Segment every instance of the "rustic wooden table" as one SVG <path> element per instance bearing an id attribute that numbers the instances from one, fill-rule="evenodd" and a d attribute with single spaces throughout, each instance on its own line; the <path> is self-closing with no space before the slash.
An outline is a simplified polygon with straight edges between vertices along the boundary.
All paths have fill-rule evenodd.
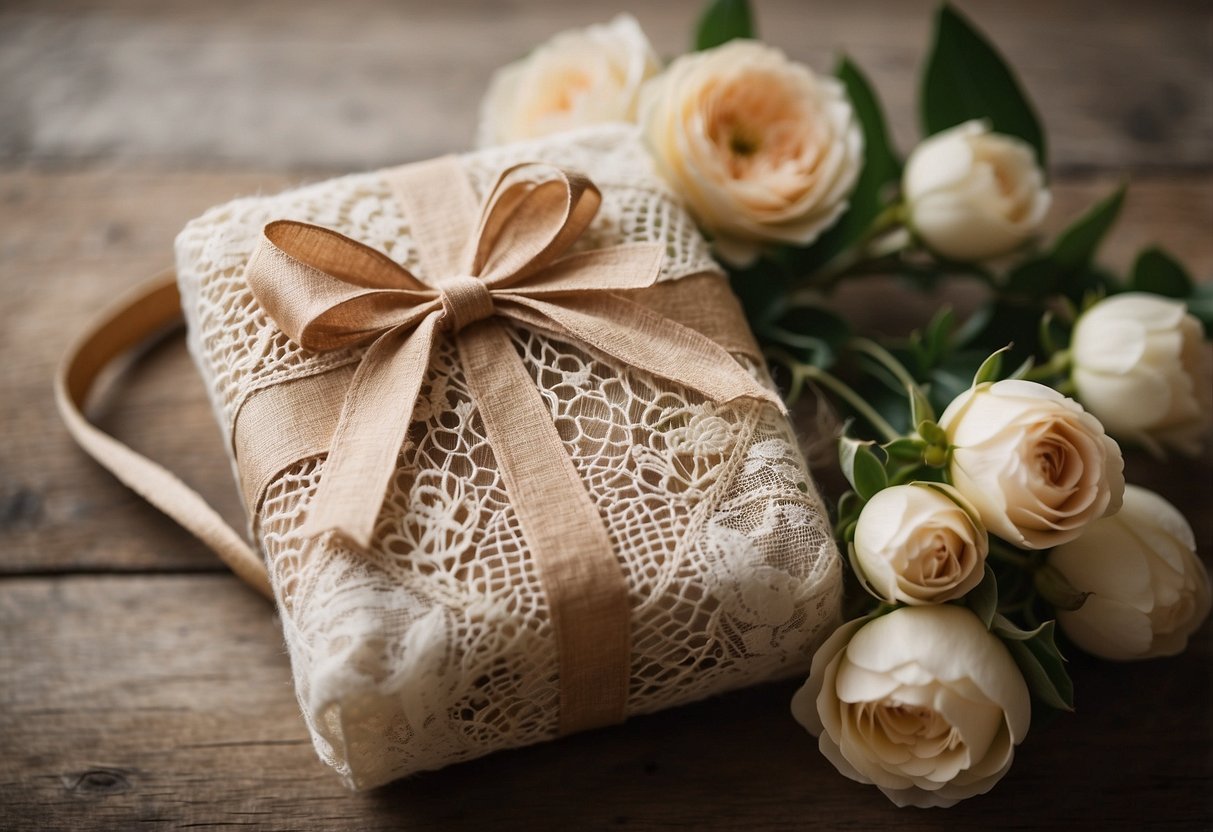
<path id="1" fill-rule="evenodd" d="M 66 341 L 102 303 L 169 260 L 172 238 L 183 222 L 217 201 L 338 173 L 415 159 L 468 146 L 478 97 L 491 71 L 557 29 L 610 17 L 615 3 L 348 2 L 7 2 L 0 10 L 0 597 L 0 830 L 243 826 L 268 829 L 679 828 L 695 829 L 904 828 L 1210 828 L 1213 732 L 1210 625 L 1183 657 L 1126 666 L 1074 658 L 1079 712 L 1029 735 L 1009 776 L 991 793 L 947 812 L 894 809 L 875 791 L 839 777 L 787 714 L 793 682 L 765 686 L 539 747 L 501 754 L 365 794 L 348 794 L 315 758 L 297 709 L 274 611 L 220 567 L 209 552 L 106 475 L 72 444 L 54 413 L 49 381 Z M 1205 278 L 1213 274 L 1213 15 L 1205 2 L 974 2 L 960 4 L 1003 46 L 1036 97 L 1054 147 L 1055 227 L 1129 173 L 1134 183 L 1123 221 L 1105 250 L 1108 263 L 1124 268 L 1140 245 L 1158 240 Z M 760 22 L 772 41 L 823 70 L 843 44 L 878 83 L 903 149 L 914 141 L 913 93 L 932 3 L 871 0 L 811 4 L 758 0 Z M 241 511 L 204 394 L 179 339 L 152 350 L 132 377 L 96 406 L 102 425 L 180 471 L 238 525 Z M 1204 557 L 1213 552 L 1213 466 L 1207 458 L 1159 466 L 1133 456 L 1130 475 L 1161 490 L 1192 517 Z M 681 50 L 698 4 L 691 0 L 633 9 L 665 55 Z"/>

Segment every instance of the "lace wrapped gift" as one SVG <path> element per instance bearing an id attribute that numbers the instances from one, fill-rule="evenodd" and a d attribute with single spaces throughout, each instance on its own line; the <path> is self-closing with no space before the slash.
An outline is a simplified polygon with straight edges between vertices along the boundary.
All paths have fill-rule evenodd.
<path id="1" fill-rule="evenodd" d="M 657 180 L 635 133 L 621 125 L 488 150 L 440 162 L 345 177 L 272 196 L 235 200 L 192 221 L 177 239 L 177 265 L 191 348 L 226 436 L 280 610 L 300 704 L 320 755 L 354 788 L 370 787 L 401 776 L 806 670 L 815 646 L 836 622 L 841 571 L 822 507 L 736 302 L 691 220 Z M 475 216 L 450 224 L 451 199 L 475 206 L 487 199 L 502 171 L 530 161 L 582 172 L 601 192 L 584 210 L 573 203 L 596 189 L 574 176 L 559 190 L 576 241 L 544 274 L 597 249 L 655 252 L 653 288 L 619 290 L 668 333 L 693 329 L 725 348 L 708 386 L 739 373 L 769 398 L 714 396 L 641 368 L 525 311 L 525 303 L 495 293 L 457 336 L 449 280 L 432 253 L 475 228 Z M 414 403 L 399 400 L 381 426 L 400 421 L 381 504 L 372 499 L 364 536 L 304 529 L 336 451 L 335 428 L 360 373 L 393 337 L 397 356 L 424 337 Z M 469 380 L 465 335 L 487 317 L 503 340 L 478 373 L 523 367 L 530 405 L 544 416 L 504 429 L 490 425 L 516 415 Z M 499 187 L 480 236 L 500 235 L 489 258 L 508 259 L 518 247 L 509 224 L 532 211 L 526 179 L 553 184 L 553 168 L 531 165 L 508 174 L 514 188 Z M 566 522 L 565 504 L 519 507 L 519 494 L 533 486 L 579 490 L 605 546 L 605 560 L 561 533 L 538 548 L 548 521 Z M 304 348 L 278 326 L 298 312 L 268 306 L 311 303 L 311 281 L 340 277 L 355 287 L 298 327 L 325 341 L 323 349 Z M 538 475 L 503 472 L 502 462 L 536 429 L 556 444 L 562 458 Z M 346 314 L 364 300 L 382 315 L 388 295 L 420 309 L 398 333 L 393 317 L 377 342 Z M 395 296 L 359 274 L 362 267 L 402 281 Z M 548 304 L 587 308 L 551 289 Z M 386 393 L 363 378 L 364 397 Z M 473 307 L 488 298 L 471 285 Z M 560 483 L 561 470 L 573 471 L 577 481 Z"/>

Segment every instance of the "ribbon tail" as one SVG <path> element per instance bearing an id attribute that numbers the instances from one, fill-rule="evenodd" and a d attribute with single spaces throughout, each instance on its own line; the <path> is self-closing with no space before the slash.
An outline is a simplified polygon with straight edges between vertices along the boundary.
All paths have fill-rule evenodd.
<path id="1" fill-rule="evenodd" d="M 696 391 L 718 404 L 748 398 L 770 403 L 786 414 L 787 410 L 781 398 L 754 378 L 721 346 L 698 332 L 615 294 L 563 298 L 559 305 L 534 298 L 509 295 L 509 316 L 531 325 L 565 332 L 592 347 L 623 362 Z"/>
<path id="2" fill-rule="evenodd" d="M 387 487 L 396 469 L 397 461 L 429 362 L 439 314 L 429 314 L 412 332 L 403 326 L 388 331 L 367 350 L 350 385 L 317 491 L 308 507 L 308 515 L 300 531 L 304 536 L 313 537 L 332 530 L 359 548 L 368 548 Z"/>

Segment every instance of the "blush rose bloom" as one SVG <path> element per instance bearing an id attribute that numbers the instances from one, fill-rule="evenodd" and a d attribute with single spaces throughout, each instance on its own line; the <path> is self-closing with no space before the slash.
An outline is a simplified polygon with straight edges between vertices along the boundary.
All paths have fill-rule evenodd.
<path id="1" fill-rule="evenodd" d="M 988 123 L 974 119 L 923 140 L 908 157 L 903 176 L 903 194 L 909 209 L 911 227 L 932 250 L 955 261 L 980 261 L 1008 253 L 1029 240 L 1038 229 L 1049 208 L 1051 197 L 1031 146 L 1017 138 L 991 132 Z"/>
<path id="2" fill-rule="evenodd" d="M 873 496 L 863 508 L 855 528 L 853 557 L 857 572 L 873 594 L 888 602 L 916 605 L 945 602 L 963 596 L 981 581 L 988 552 L 988 537 L 975 508 L 952 487 L 938 483 L 916 482 L 883 489 Z"/>
<path id="3" fill-rule="evenodd" d="M 1205 347 L 1201 324 L 1181 302 L 1146 293 L 1126 293 L 1099 301 L 1079 318 L 1072 337 L 1073 380 L 1080 400 L 1111 434 L 1161 451 L 1160 444 L 1193 455 L 1198 454 L 1213 422 L 1213 364 Z"/>
<path id="4" fill-rule="evenodd" d="M 1078 539 L 1052 550 L 1048 561 L 1078 590 L 1092 593 L 1077 611 L 1057 610 L 1058 621 L 1069 638 L 1088 653 L 1111 659 L 1127 660 L 1174 655 L 1185 649 L 1188 639 L 1209 615 L 1211 599 L 1209 574 L 1196 554 L 1194 532 L 1178 510 L 1159 495 L 1132 484 L 1126 488 L 1123 508 L 1117 514 L 1094 523 Z"/>
<path id="5" fill-rule="evenodd" d="M 477 144 L 482 147 L 538 137 L 577 127 L 608 122 L 634 122 L 639 92 L 644 81 L 660 72 L 660 62 L 635 18 L 622 14 L 608 24 L 560 33 L 525 57 L 496 71 L 481 107 Z"/>
<path id="6" fill-rule="evenodd" d="M 852 621 L 835 632 L 815 654 L 808 682 L 793 696 L 792 711 L 797 721 L 819 738 L 819 749 L 842 774 L 858 782 L 875 784 L 897 806 L 944 807 L 991 789 L 1010 768 L 1015 748 L 1028 732 L 1031 712 L 1028 688 L 1007 648 L 968 608 L 952 605 L 902 607 L 876 619 Z"/>
<path id="7" fill-rule="evenodd" d="M 712 236 L 719 255 L 740 265 L 753 260 L 762 245 L 773 243 L 808 245 L 843 214 L 862 165 L 862 133 L 853 109 L 837 79 L 818 76 L 777 49 L 751 40 L 734 40 L 717 48 L 682 56 L 642 89 L 639 117 L 643 134 L 659 171 L 701 225 Z"/>
<path id="8" fill-rule="evenodd" d="M 974 505 L 987 529 L 1022 549 L 1045 549 L 1074 539 L 1092 522 L 1119 509 L 1124 489 L 1123 461 L 1118 444 L 1106 435 L 1101 423 L 1074 401 L 1041 384 L 1017 379 L 976 385 L 949 404 L 939 421 L 952 447 L 949 471 L 952 484 Z"/>

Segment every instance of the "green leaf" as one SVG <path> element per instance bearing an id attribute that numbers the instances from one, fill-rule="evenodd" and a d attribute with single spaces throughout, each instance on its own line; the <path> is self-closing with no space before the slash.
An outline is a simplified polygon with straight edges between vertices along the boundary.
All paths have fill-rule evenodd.
<path id="1" fill-rule="evenodd" d="M 711 49 L 736 38 L 755 38 L 755 30 L 752 14 L 748 0 L 712 0 L 705 9 L 698 22 L 695 35 L 694 47 L 696 51 Z"/>
<path id="2" fill-rule="evenodd" d="M 1182 264 L 1158 247 L 1152 247 L 1141 251 L 1133 266 L 1128 288 L 1135 291 L 1152 293 L 1174 298 L 1185 298 L 1192 294 L 1194 286 L 1192 279 Z"/>
<path id="3" fill-rule="evenodd" d="M 888 485 L 887 474 L 883 465 L 872 450 L 873 442 L 856 440 L 843 436 L 839 443 L 839 459 L 842 472 L 857 494 L 866 501 Z"/>
<path id="4" fill-rule="evenodd" d="M 917 432 L 928 445 L 946 447 L 948 443 L 947 435 L 943 428 L 932 420 L 923 420 L 916 425 Z"/>
<path id="5" fill-rule="evenodd" d="M 787 276 L 778 262 L 771 257 L 763 255 L 753 264 L 746 267 L 726 267 L 733 292 L 741 302 L 750 325 L 755 330 L 770 322 L 781 310 L 787 294 Z"/>
<path id="6" fill-rule="evenodd" d="M 955 314 L 951 306 L 944 306 L 931 318 L 924 332 L 923 341 L 926 352 L 927 366 L 933 366 L 950 350 L 952 333 L 955 328 Z"/>
<path id="7" fill-rule="evenodd" d="M 1055 241 L 1047 257 L 1065 273 L 1074 273 L 1089 266 L 1101 242 L 1114 223 L 1123 205 L 1127 187 L 1123 182 L 1112 194 L 1097 203 L 1068 227 Z"/>
<path id="8" fill-rule="evenodd" d="M 1095 204 L 1063 231 L 1046 252 L 1021 262 L 1009 271 L 1004 280 L 1004 291 L 1007 295 L 1039 300 L 1058 292 L 1076 302 L 1090 291 L 1105 291 L 1110 285 L 1109 277 L 1093 264 L 1093 259 L 1100 244 L 1114 223 L 1122 207 L 1127 188 L 1123 183 L 1112 194 Z"/>
<path id="9" fill-rule="evenodd" d="M 841 530 L 856 520 L 862 508 L 864 501 L 853 491 L 847 491 L 841 496 L 836 510 L 837 514 L 837 525 Z"/>
<path id="10" fill-rule="evenodd" d="M 1078 590 L 1062 573 L 1050 564 L 1044 564 L 1033 572 L 1033 585 L 1040 596 L 1055 608 L 1068 611 L 1074 611 L 1080 609 L 1092 593 Z"/>
<path id="11" fill-rule="evenodd" d="M 855 186 L 848 199 L 848 208 L 834 225 L 806 249 L 788 249 L 785 256 L 792 271 L 799 274 L 808 273 L 830 261 L 838 254 L 864 240 L 887 206 L 892 184 L 900 180 L 901 163 L 893 147 L 881 105 L 870 83 L 855 63 L 843 56 L 834 72 L 844 86 L 860 124 L 864 140 L 862 167 Z"/>
<path id="12" fill-rule="evenodd" d="M 996 576 L 990 565 L 986 564 L 984 568 L 984 575 L 980 583 L 965 596 L 965 602 L 974 613 L 982 620 L 986 627 L 990 628 L 997 610 L 998 600 L 998 589 Z"/>
<path id="13" fill-rule="evenodd" d="M 936 416 L 934 410 L 922 388 L 917 385 L 907 387 L 911 410 L 911 421 L 916 426 L 924 422 L 934 422 Z"/>
<path id="14" fill-rule="evenodd" d="M 1006 275 L 1003 286 L 1005 293 L 1009 295 L 1040 299 L 1050 294 L 1054 291 L 1062 271 L 1059 265 L 1046 254 L 1023 261 L 1011 269 Z"/>
<path id="15" fill-rule="evenodd" d="M 778 344 L 784 347 L 802 362 L 824 369 L 832 367 L 851 333 L 850 327 L 844 319 L 829 310 L 811 303 L 798 303 L 787 307 L 772 321 L 757 325 L 756 330 L 761 340 Z"/>
<path id="16" fill-rule="evenodd" d="M 1043 169 L 1047 162 L 1045 136 L 1035 112 L 1012 71 L 991 43 L 951 5 L 944 3 L 936 15 L 934 40 L 922 80 L 920 104 L 923 133 L 931 135 L 972 119 L 989 119 L 993 131 L 1021 138 L 1035 149 L 1038 161 Z"/>
<path id="17" fill-rule="evenodd" d="M 991 628 L 994 634 L 1005 640 L 1012 640 L 1023 641 L 1037 636 L 1043 632 L 1045 625 L 1043 624 L 1032 630 L 1023 630 L 1001 614 L 995 614 Z"/>
<path id="18" fill-rule="evenodd" d="M 1002 355 L 1010 350 L 1012 346 L 1008 345 L 990 354 L 982 363 L 975 374 L 972 382 L 973 386 L 998 380 L 1002 367 Z"/>
<path id="19" fill-rule="evenodd" d="M 954 332 L 951 339 L 951 347 L 966 347 L 985 329 L 993 316 L 995 309 L 993 304 L 987 303 L 975 310 Z"/>
<path id="20" fill-rule="evenodd" d="M 1202 283 L 1197 285 L 1191 294 L 1186 300 L 1188 311 L 1200 320 L 1204 327 L 1206 338 L 1213 337 L 1213 283 Z"/>
<path id="21" fill-rule="evenodd" d="M 1001 637 L 1015 660 L 1032 694 L 1048 706 L 1065 711 L 1073 711 L 1073 684 L 1064 666 L 1065 660 L 1056 646 L 1054 640 L 1054 621 L 1048 621 L 1035 630 L 1028 632 L 1020 630 L 1001 616 L 995 616 L 994 632 Z"/>
<path id="22" fill-rule="evenodd" d="M 926 443 L 922 440 L 904 437 L 881 446 L 889 458 L 896 461 L 916 463 L 921 462 Z"/>
<path id="23" fill-rule="evenodd" d="M 1051 357 L 1061 349 L 1058 345 L 1064 333 L 1057 324 L 1053 310 L 1047 310 L 1042 314 L 1037 331 L 1037 342 L 1042 353 L 1046 356 Z"/>

